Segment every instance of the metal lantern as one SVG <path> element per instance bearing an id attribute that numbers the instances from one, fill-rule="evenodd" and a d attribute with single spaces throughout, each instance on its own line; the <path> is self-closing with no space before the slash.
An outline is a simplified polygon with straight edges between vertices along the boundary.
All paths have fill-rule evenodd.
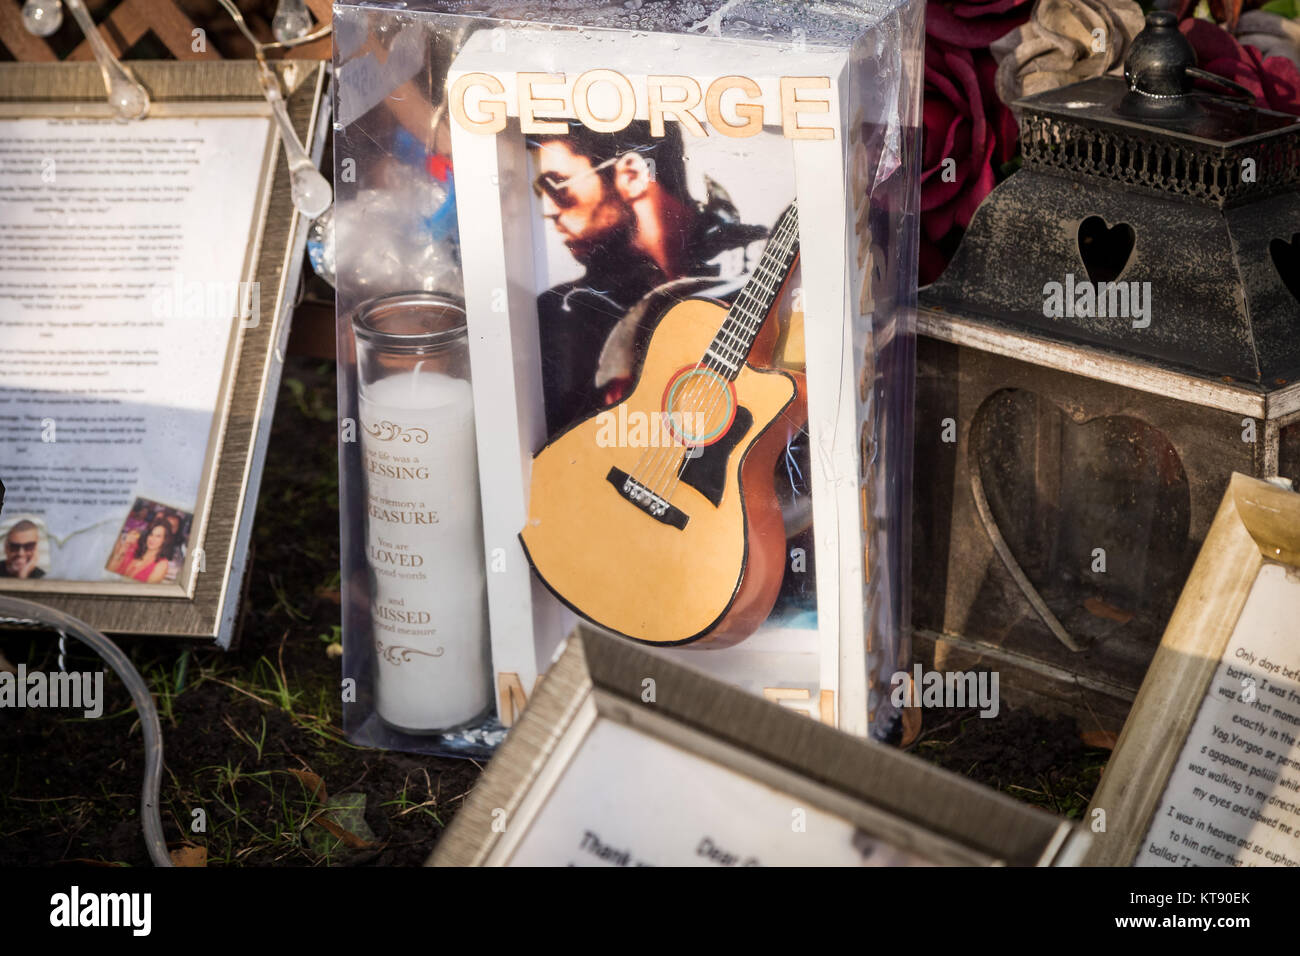
<path id="1" fill-rule="evenodd" d="M 1018 102 L 1023 168 L 995 189 L 980 207 L 944 275 L 920 293 L 913 594 L 916 649 L 940 670 L 984 667 L 1000 671 L 1003 698 L 1080 714 L 1090 727 L 1120 728 L 1232 473 L 1300 477 L 1300 118 L 1255 108 L 1252 100 L 1192 91 L 1196 59 L 1170 13 L 1152 13 L 1128 54 L 1124 78 L 1106 75 Z"/>

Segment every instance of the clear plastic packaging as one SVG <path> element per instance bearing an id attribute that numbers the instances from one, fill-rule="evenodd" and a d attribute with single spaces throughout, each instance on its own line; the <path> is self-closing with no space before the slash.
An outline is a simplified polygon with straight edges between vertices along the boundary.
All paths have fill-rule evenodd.
<path id="1" fill-rule="evenodd" d="M 427 2 L 335 6 L 335 262 L 339 308 L 341 513 L 346 731 L 359 743 L 421 751 L 485 754 L 500 740 L 578 616 L 851 733 L 889 740 L 900 734 L 889 682 L 909 664 L 907 585 L 922 12 L 920 2 L 791 4 L 787 2 L 467 4 Z M 386 364 L 369 369 L 366 315 L 431 294 L 465 310 L 468 362 L 453 413 L 415 382 L 430 372 L 400 341 L 379 342 Z M 407 416 L 440 450 L 435 466 L 423 472 L 410 448 L 378 461 L 368 389 L 375 379 L 402 378 Z M 423 510 L 429 523 L 399 540 L 383 524 Z M 415 727 L 393 709 L 400 698 L 421 715 Z M 395 579 L 392 568 L 419 558 L 421 572 Z M 483 644 L 487 658 L 451 652 Z M 465 440 L 467 393 L 474 448 Z"/>

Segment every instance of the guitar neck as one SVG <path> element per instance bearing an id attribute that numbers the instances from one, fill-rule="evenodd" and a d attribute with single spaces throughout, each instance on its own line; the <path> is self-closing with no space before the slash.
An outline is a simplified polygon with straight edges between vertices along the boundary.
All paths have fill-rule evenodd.
<path id="1" fill-rule="evenodd" d="M 756 338 L 797 258 L 799 249 L 797 206 L 792 203 L 783 214 L 773 231 L 758 266 L 729 309 L 722 326 L 709 347 L 702 364 L 715 368 L 729 380 L 734 380 L 743 366 Z"/>

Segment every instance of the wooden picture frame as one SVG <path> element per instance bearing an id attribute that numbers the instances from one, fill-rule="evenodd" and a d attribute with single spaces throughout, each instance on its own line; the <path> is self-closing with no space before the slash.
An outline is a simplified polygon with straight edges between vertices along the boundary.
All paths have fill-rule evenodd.
<path id="1" fill-rule="evenodd" d="M 48 604 L 108 633 L 139 633 L 213 640 L 228 647 L 233 636 L 248 556 L 253 516 L 309 224 L 293 207 L 288 173 L 254 61 L 132 62 L 132 72 L 151 94 L 151 116 L 267 116 L 269 125 L 253 222 L 244 257 L 243 277 L 256 292 L 256 322 L 242 322 L 229 350 L 211 429 L 185 562 L 173 583 L 144 584 L 70 580 L 0 581 L 7 593 Z M 109 117 L 100 69 L 93 63 L 0 64 L 0 117 Z M 311 153 L 319 158 L 328 128 L 327 63 L 295 60 L 275 64 L 292 127 Z"/>
<path id="2" fill-rule="evenodd" d="M 617 865 L 694 862 L 719 865 L 789 864 L 1070 865 L 1080 858 L 1088 836 L 1076 825 L 885 746 L 852 736 L 582 624 L 569 637 L 520 718 L 428 862 L 435 866 L 563 863 L 557 841 L 587 863 L 592 856 Z M 575 812 L 611 833 L 607 843 L 554 822 Z M 588 753 L 600 737 L 613 741 L 628 762 L 625 769 L 610 765 L 609 750 Z M 661 800 L 644 792 L 667 781 L 684 799 Z M 718 780 L 741 799 L 718 806 Z M 575 778 L 585 760 L 595 786 L 583 786 Z M 611 848 L 633 839 L 640 844 L 623 852 Z M 649 801 L 650 814 L 635 804 L 638 798 Z"/>
<path id="3" fill-rule="evenodd" d="M 1256 694 L 1267 699 L 1267 680 L 1258 684 L 1224 661 L 1260 581 L 1285 577 L 1298 596 L 1289 613 L 1300 617 L 1300 495 L 1281 484 L 1234 473 L 1090 806 L 1089 819 L 1096 831 L 1086 862 L 1090 865 L 1129 865 L 1146 850 L 1157 812 L 1168 803 L 1171 827 L 1187 831 L 1188 841 L 1175 856 L 1200 864 L 1224 862 L 1203 848 L 1208 839 L 1193 835 L 1198 825 L 1180 820 L 1178 806 L 1171 803 L 1170 778 L 1182 767 L 1187 745 L 1204 707 L 1233 707 L 1245 713 Z M 1222 681 L 1214 688 L 1221 665 L 1230 680 L 1240 683 L 1240 696 L 1227 700 Z M 1183 807 L 1200 807 L 1183 817 L 1202 821 L 1203 802 L 1189 793 Z M 1201 770 L 1216 773 L 1233 765 L 1206 759 Z M 1235 760 L 1230 742 L 1223 749 Z"/>

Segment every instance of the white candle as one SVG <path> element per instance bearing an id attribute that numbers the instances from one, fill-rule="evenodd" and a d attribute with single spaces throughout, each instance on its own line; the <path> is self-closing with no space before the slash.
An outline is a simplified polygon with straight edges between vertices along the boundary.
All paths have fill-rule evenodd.
<path id="1" fill-rule="evenodd" d="M 486 617 L 486 592 L 471 386 L 464 380 L 417 368 L 363 386 L 359 401 L 362 456 L 367 488 L 367 557 L 373 581 L 371 611 L 376 652 L 376 706 L 381 719 L 398 728 L 425 733 L 455 727 L 482 714 L 489 708 L 491 687 Z"/>

